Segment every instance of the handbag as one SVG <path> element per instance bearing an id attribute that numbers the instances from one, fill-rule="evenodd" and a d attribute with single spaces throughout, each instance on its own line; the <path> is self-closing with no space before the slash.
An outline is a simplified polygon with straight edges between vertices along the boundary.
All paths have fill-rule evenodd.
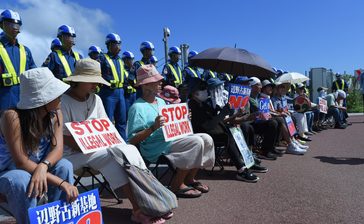
<path id="1" fill-rule="evenodd" d="M 164 215 L 178 207 L 178 203 L 175 194 L 168 189 L 157 180 L 150 170 L 146 169 L 142 169 L 136 166 L 129 163 L 129 162 L 123 153 L 119 151 L 111 151 L 116 160 L 120 165 L 124 167 L 127 174 L 130 186 L 133 193 L 136 201 L 139 207 L 143 214 L 148 215 L 154 217 L 159 217 Z"/>

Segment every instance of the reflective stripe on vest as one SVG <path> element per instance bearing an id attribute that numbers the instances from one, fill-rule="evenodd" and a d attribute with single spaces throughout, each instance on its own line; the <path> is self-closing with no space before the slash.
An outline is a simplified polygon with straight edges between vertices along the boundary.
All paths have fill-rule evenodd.
<path id="1" fill-rule="evenodd" d="M 187 67 L 187 69 L 188 69 L 192 72 L 190 73 L 194 73 L 192 74 L 197 78 L 199 78 L 197 74 L 194 70 L 195 69 L 190 68 L 192 67 Z"/>
<path id="2" fill-rule="evenodd" d="M 12 81 L 14 85 L 17 84 L 19 84 L 19 79 L 17 73 L 9 56 L 5 48 L 1 42 L 0 43 L 0 57 L 1 57 L 3 61 L 7 71 L 11 76 Z M 20 65 L 19 74 L 20 74 L 24 72 L 26 67 L 26 54 L 25 49 L 23 45 L 19 44 L 20 61 Z"/>
<path id="3" fill-rule="evenodd" d="M 72 73 L 72 72 L 68 63 L 65 57 L 61 51 L 62 50 L 56 50 L 56 52 L 62 64 L 64 69 L 67 76 L 67 77 L 71 75 Z M 75 59 L 77 62 L 80 59 L 79 54 L 77 52 L 73 52 Z"/>
<path id="4" fill-rule="evenodd" d="M 140 60 L 141 61 L 137 61 L 141 64 L 139 65 L 144 65 L 144 62 Z"/>
<path id="5" fill-rule="evenodd" d="M 116 68 L 112 60 L 107 53 L 106 55 L 105 53 L 105 57 L 111 68 L 111 69 L 113 76 L 114 80 L 110 80 L 110 83 L 115 85 L 115 87 L 119 88 L 123 87 L 124 77 L 124 65 L 121 59 L 119 57 L 118 60 L 120 68 L 120 74 L 121 80 L 119 80 L 119 78 L 118 74 L 116 70 Z"/>
<path id="6" fill-rule="evenodd" d="M 180 86 L 178 85 L 182 84 L 182 76 L 181 72 L 182 73 L 180 68 L 178 66 L 178 75 L 177 73 L 173 66 L 171 64 L 167 64 L 175 78 L 175 82 L 174 82 L 176 86 Z"/>
<path id="7" fill-rule="evenodd" d="M 215 73 L 210 70 L 209 72 L 213 78 L 216 78 L 215 74 L 213 74 Z"/>
<path id="8" fill-rule="evenodd" d="M 337 89 L 338 90 L 344 90 L 344 80 L 341 80 L 341 84 L 342 88 L 339 88 L 338 81 L 337 79 L 335 82 Z"/>

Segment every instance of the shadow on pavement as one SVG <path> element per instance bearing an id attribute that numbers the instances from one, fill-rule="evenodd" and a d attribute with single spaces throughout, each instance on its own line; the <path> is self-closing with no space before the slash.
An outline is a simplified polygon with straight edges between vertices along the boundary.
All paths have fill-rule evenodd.
<path id="1" fill-rule="evenodd" d="M 104 206 L 102 207 L 102 211 L 103 219 L 104 223 L 114 223 L 131 224 L 133 223 L 130 219 L 132 209 L 123 208 L 119 208 Z"/>
<path id="2" fill-rule="evenodd" d="M 322 156 L 318 156 L 313 158 L 319 159 L 322 162 L 326 163 L 342 165 L 360 165 L 364 164 L 364 159 L 362 158 L 355 158 L 337 157 L 330 157 Z"/>

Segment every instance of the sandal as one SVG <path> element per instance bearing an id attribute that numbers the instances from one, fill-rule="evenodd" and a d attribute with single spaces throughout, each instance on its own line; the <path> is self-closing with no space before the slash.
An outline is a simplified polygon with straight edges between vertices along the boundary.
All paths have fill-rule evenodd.
<path id="1" fill-rule="evenodd" d="M 163 224 L 165 223 L 165 219 L 161 217 L 151 217 L 144 214 L 139 210 L 140 211 L 134 212 L 132 213 L 131 220 L 132 221 L 136 223 L 147 224 Z"/>
<path id="2" fill-rule="evenodd" d="M 168 220 L 172 218 L 174 214 L 171 210 L 170 212 L 167 213 L 160 217 L 164 218 L 162 219 Z"/>
<path id="3" fill-rule="evenodd" d="M 201 196 L 202 194 L 201 192 L 192 187 L 187 187 L 180 189 L 174 192 L 175 195 L 179 198 L 196 198 Z M 190 190 L 197 191 L 200 193 L 187 193 L 188 191 L 192 191 Z"/>
<path id="4" fill-rule="evenodd" d="M 203 193 L 205 193 L 209 192 L 210 189 L 209 188 L 207 185 L 205 185 L 198 181 L 194 182 L 188 185 L 189 186 L 190 186 L 195 189 Z"/>

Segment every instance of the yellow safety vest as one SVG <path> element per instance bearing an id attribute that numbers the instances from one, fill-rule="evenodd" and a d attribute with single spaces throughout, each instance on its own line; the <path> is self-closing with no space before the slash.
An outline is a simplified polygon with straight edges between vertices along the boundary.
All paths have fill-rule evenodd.
<path id="1" fill-rule="evenodd" d="M 180 68 L 178 66 L 178 75 L 177 73 L 173 66 L 171 64 L 167 64 L 170 69 L 171 70 L 173 75 L 174 75 L 175 79 L 174 84 L 175 82 L 176 87 L 182 84 L 182 73 Z"/>
<path id="2" fill-rule="evenodd" d="M 114 78 L 113 80 L 110 80 L 110 82 L 114 88 L 121 88 L 123 87 L 124 79 L 124 74 L 125 70 L 124 69 L 124 65 L 121 59 L 119 57 L 118 60 L 120 68 L 120 72 L 121 80 L 119 80 L 119 78 L 118 74 L 116 70 L 116 68 L 112 60 L 109 56 L 108 54 L 104 54 L 106 59 L 109 64 L 111 68 L 112 73 Z"/>
<path id="3" fill-rule="evenodd" d="M 129 85 L 127 87 L 127 92 L 130 93 L 135 93 L 136 91 L 136 89 Z M 129 72 L 126 71 L 124 67 L 125 77 L 128 78 Z M 134 85 L 136 82 L 136 80 L 134 80 Z"/>
<path id="4" fill-rule="evenodd" d="M 339 88 L 338 81 L 337 79 L 335 82 L 337 89 L 338 90 L 344 90 L 344 80 L 341 80 L 341 88 Z"/>
<path id="5" fill-rule="evenodd" d="M 140 60 L 140 62 L 139 60 L 140 65 L 144 65 L 144 62 Z"/>
<path id="6" fill-rule="evenodd" d="M 56 52 L 62 64 L 64 69 L 67 76 L 71 76 L 72 72 L 68 63 L 66 59 L 61 50 L 56 50 Z M 76 61 L 78 61 L 80 58 L 79 54 L 77 52 L 73 52 L 74 56 Z"/>
<path id="7" fill-rule="evenodd" d="M 192 72 L 190 73 L 194 73 L 192 74 L 197 78 L 199 78 L 197 74 L 194 69 L 190 68 L 192 67 L 187 67 L 187 69 L 188 69 Z"/>
<path id="8" fill-rule="evenodd" d="M 213 78 L 216 78 L 215 74 L 213 74 L 215 73 L 210 70 L 209 72 Z"/>
<path id="9" fill-rule="evenodd" d="M 20 83 L 20 80 L 17 72 L 16 72 L 12 62 L 5 48 L 1 42 L 0 43 L 0 56 L 2 59 L 4 63 L 7 73 L 0 74 L 2 75 L 3 83 L 4 86 L 9 86 L 16 85 Z M 25 49 L 23 45 L 19 44 L 20 60 L 20 65 L 19 74 L 23 73 L 25 71 L 26 65 L 26 54 Z"/>

